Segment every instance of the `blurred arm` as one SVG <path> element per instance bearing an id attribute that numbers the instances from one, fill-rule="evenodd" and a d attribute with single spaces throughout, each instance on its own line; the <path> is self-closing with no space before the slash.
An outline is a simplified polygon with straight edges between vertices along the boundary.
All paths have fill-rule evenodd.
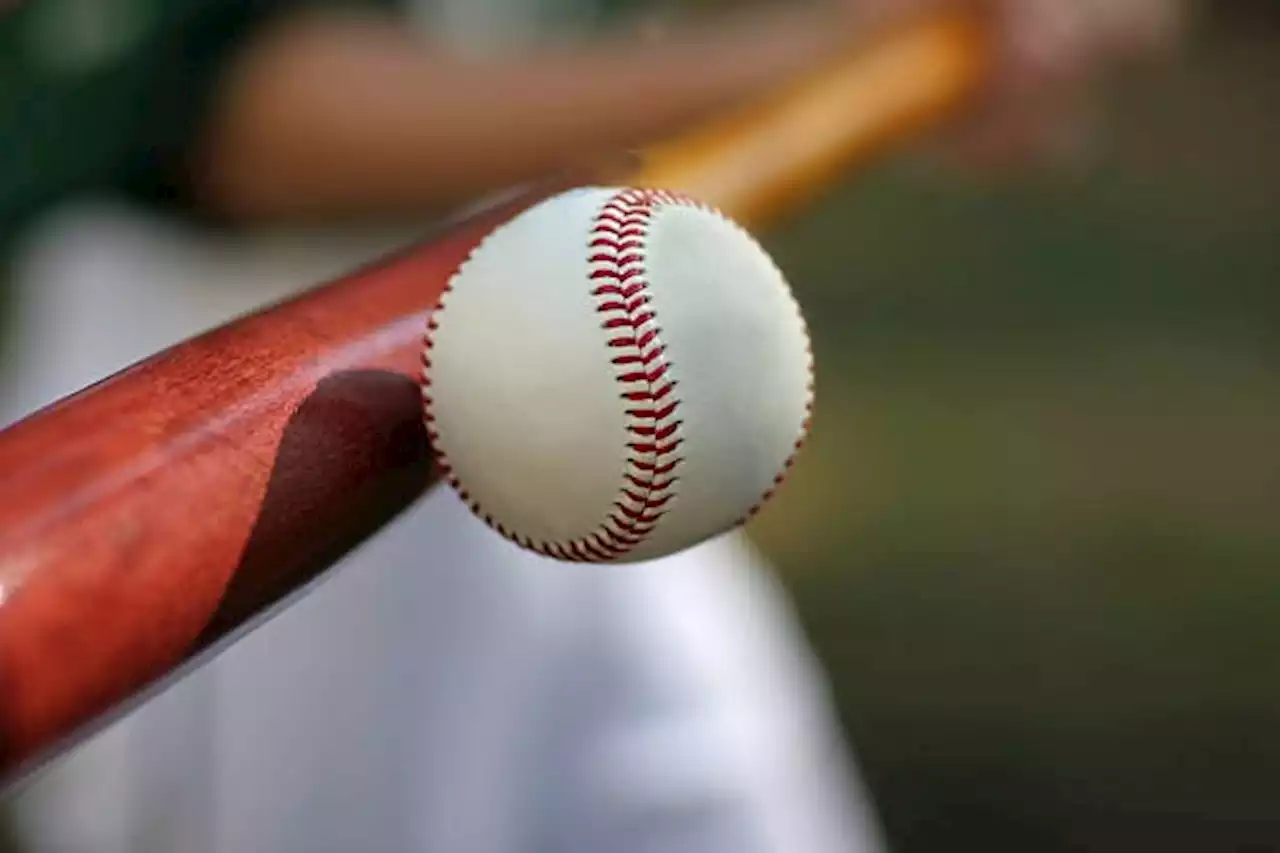
<path id="1" fill-rule="evenodd" d="M 422 212 L 580 162 L 585 157 L 645 143 L 779 83 L 843 48 L 860 29 L 848 12 L 805 4 L 805 9 L 760 14 L 651 43 L 615 41 L 540 50 L 528 55 L 472 59 L 435 48 L 392 19 L 321 13 L 290 19 L 260 34 L 230 63 L 197 149 L 191 177 L 198 200 L 213 211 L 237 218 L 355 216 Z"/>

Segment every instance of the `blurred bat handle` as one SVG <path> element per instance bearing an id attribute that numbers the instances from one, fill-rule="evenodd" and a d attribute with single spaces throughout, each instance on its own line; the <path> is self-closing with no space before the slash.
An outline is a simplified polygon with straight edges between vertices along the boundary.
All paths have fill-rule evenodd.
<path id="1" fill-rule="evenodd" d="M 964 109 L 981 89 L 989 68 L 985 24 L 975 13 L 959 8 L 939 11 L 904 24 L 778 94 L 742 110 L 713 120 L 689 134 L 646 151 L 637 183 L 677 190 L 711 203 L 750 228 L 776 220 L 808 202 L 847 173 L 894 146 L 919 136 Z"/>

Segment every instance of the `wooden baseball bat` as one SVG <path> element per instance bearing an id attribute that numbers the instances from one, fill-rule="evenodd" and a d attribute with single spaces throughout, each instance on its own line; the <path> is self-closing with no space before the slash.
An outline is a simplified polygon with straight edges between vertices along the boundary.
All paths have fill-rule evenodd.
<path id="1" fill-rule="evenodd" d="M 501 222 L 565 184 L 548 184 L 448 227 L 403 253 L 164 351 L 33 415 L 0 434 L 0 783 L 12 782 L 213 653 L 312 583 L 325 569 L 429 489 L 435 483 L 416 385 L 424 325 L 447 280 L 472 247 Z M 580 176 L 570 183 L 625 183 L 678 189 L 706 200 L 753 228 L 764 225 L 820 190 L 833 176 L 933 124 L 975 91 L 982 74 L 981 28 L 967 17 L 940 15 L 912 23 L 771 98 L 645 152 L 623 175 Z"/>

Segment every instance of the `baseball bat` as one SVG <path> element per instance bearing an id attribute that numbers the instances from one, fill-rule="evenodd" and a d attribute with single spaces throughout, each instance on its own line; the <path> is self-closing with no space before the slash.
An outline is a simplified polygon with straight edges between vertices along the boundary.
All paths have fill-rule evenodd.
<path id="1" fill-rule="evenodd" d="M 834 176 L 933 125 L 980 87 L 984 54 L 978 23 L 965 16 L 939 13 L 898 29 L 777 94 L 643 152 L 621 172 L 589 173 L 547 183 L 452 224 L 404 252 L 168 349 L 0 431 L 0 785 L 11 784 L 215 653 L 317 581 L 327 568 L 436 484 L 416 388 L 422 337 L 431 309 L 455 268 L 490 230 L 550 193 L 584 183 L 625 183 L 678 189 L 712 203 L 750 227 L 762 227 L 820 191 Z"/>

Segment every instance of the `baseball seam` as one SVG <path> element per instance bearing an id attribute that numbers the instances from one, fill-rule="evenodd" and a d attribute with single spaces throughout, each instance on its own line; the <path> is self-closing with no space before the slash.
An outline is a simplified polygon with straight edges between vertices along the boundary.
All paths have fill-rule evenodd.
<path id="1" fill-rule="evenodd" d="M 603 315 L 602 327 L 611 335 L 607 343 L 626 414 L 627 454 L 619 496 L 601 526 L 602 535 L 591 545 L 596 557 L 615 559 L 633 550 L 655 529 L 676 494 L 676 470 L 684 459 L 677 454 L 683 442 L 676 386 L 650 292 L 645 256 L 649 226 L 656 208 L 662 204 L 683 204 L 687 201 L 668 193 L 651 190 L 622 190 L 607 202 L 596 217 L 589 243 L 589 277 L 598 312 Z"/>
<path id="2" fill-rule="evenodd" d="M 431 353 L 439 314 L 445 309 L 447 298 L 466 262 L 449 282 L 427 324 L 422 357 L 422 392 L 425 424 L 440 473 L 478 518 L 505 538 L 525 548 L 557 559 L 576 562 L 606 562 L 616 560 L 633 551 L 653 532 L 677 495 L 677 470 L 684 460 L 678 453 L 683 441 L 676 385 L 649 288 L 645 256 L 650 224 L 658 207 L 674 205 L 694 208 L 724 218 L 717 210 L 679 194 L 655 189 L 625 189 L 613 195 L 596 214 L 588 241 L 588 274 L 596 312 L 602 315 L 601 326 L 608 334 L 607 345 L 626 414 L 627 452 L 617 498 L 594 531 L 570 541 L 540 541 L 507 527 L 470 496 L 440 446 L 431 393 Z M 810 378 L 804 418 L 795 446 L 771 486 L 736 523 L 743 524 L 758 512 L 785 479 L 808 433 L 814 399 L 812 357 L 806 334 Z"/>

